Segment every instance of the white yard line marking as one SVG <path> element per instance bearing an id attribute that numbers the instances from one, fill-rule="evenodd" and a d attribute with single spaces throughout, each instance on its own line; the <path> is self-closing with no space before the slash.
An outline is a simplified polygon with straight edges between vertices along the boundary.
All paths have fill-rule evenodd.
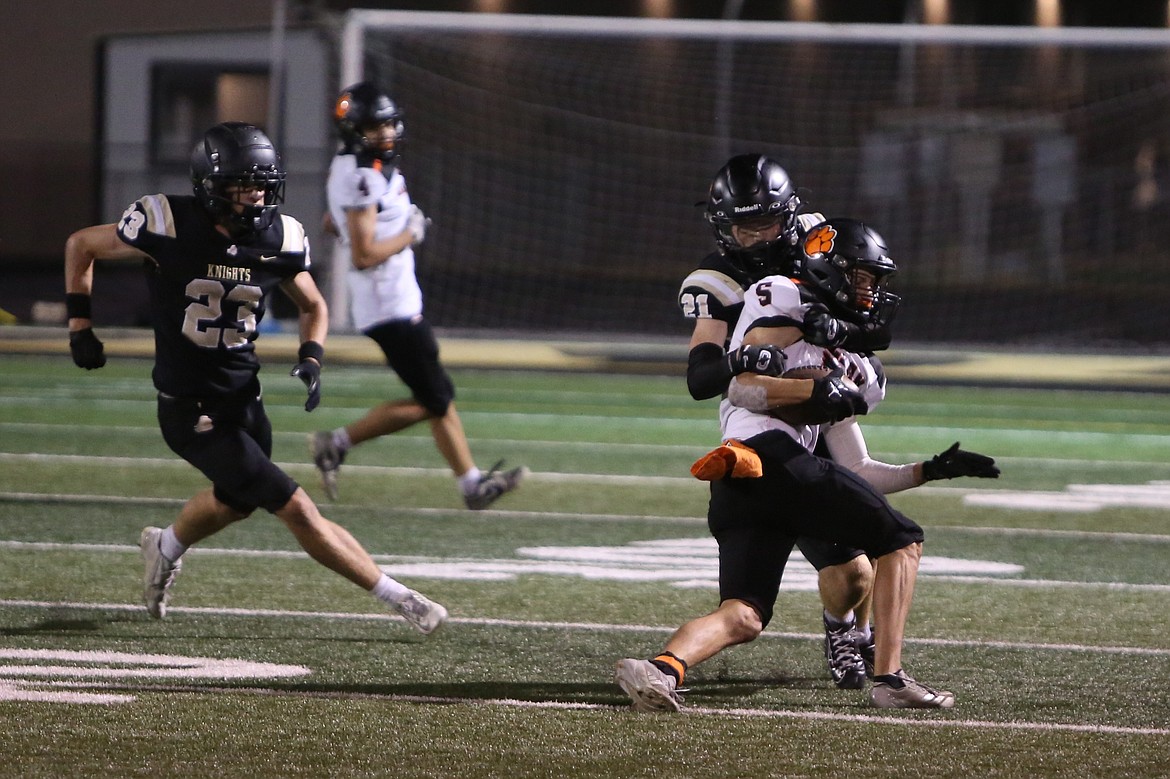
<path id="1" fill-rule="evenodd" d="M 1170 648 L 1159 648 L 1028 642 L 969 640 L 907 637 L 907 644 L 967 648 L 990 648 L 1017 651 L 1054 651 L 1129 656 L 1170 657 Z M 167 613 L 248 618 L 288 618 L 322 620 L 401 622 L 400 616 L 382 612 L 359 613 L 345 612 L 176 606 L 170 605 Z M 464 625 L 482 627 L 506 627 L 522 629 L 565 629 L 600 632 L 672 634 L 678 626 L 664 626 L 547 620 L 529 620 L 451 616 L 446 625 Z M 0 599 L 0 608 L 65 609 L 124 612 L 145 614 L 144 607 L 138 604 Z M 824 641 L 823 633 L 802 633 L 765 630 L 760 637 L 779 639 Z"/>
<path id="2" fill-rule="evenodd" d="M 647 521 L 671 523 L 706 525 L 706 518 L 698 516 L 639 515 L 631 514 L 600 514 L 594 513 L 494 509 L 486 509 L 475 512 L 478 517 L 564 520 L 573 522 L 588 521 L 637 522 Z M 111 505 L 151 505 L 172 507 L 184 505 L 188 499 L 180 498 L 147 497 L 85 494 L 61 494 L 14 492 L 0 492 L 0 502 L 89 503 Z M 434 517 L 467 515 L 467 509 L 459 507 L 446 508 L 394 507 L 392 513 L 411 516 Z M 340 509 L 370 509 L 369 505 L 338 503 L 328 504 L 327 510 Z"/>
<path id="3" fill-rule="evenodd" d="M 475 437 L 478 448 L 501 448 L 514 449 L 518 447 L 537 449 L 591 450 L 610 452 L 618 449 L 650 453 L 672 453 L 699 456 L 709 449 L 710 445 L 705 443 L 687 444 L 657 444 L 626 441 L 614 442 L 491 438 Z M 0 431 L 8 429 L 21 431 L 48 432 L 70 435 L 76 435 L 79 429 L 73 425 L 46 423 L 32 423 L 0 422 Z M 160 436 L 157 426 L 111 426 L 91 425 L 82 429 L 92 434 L 132 434 L 156 439 Z M 434 448 L 433 440 L 429 435 L 400 431 L 394 435 L 395 446 L 409 444 L 428 449 Z M 279 441 L 305 441 L 308 433 L 295 431 L 273 431 L 273 439 Z M 717 434 L 717 429 L 712 427 L 712 435 Z"/>
<path id="4" fill-rule="evenodd" d="M 0 463 L 13 462 L 32 462 L 71 465 L 105 465 L 116 467 L 179 468 L 190 470 L 192 466 L 178 458 L 148 458 L 30 453 L 14 453 L 0 452 Z M 530 476 L 533 480 L 566 483 L 648 485 L 679 486 L 683 484 L 702 490 L 706 486 L 692 477 L 650 476 L 619 474 L 591 474 L 536 471 Z M 421 476 L 450 476 L 450 471 L 445 468 L 345 465 L 347 472 L 377 475 Z M 290 472 L 307 472 L 315 469 L 311 462 L 277 462 L 278 466 Z"/>
<path id="5" fill-rule="evenodd" d="M 930 533 L 961 533 L 986 535 L 1029 536 L 1110 541 L 1130 541 L 1146 543 L 1170 543 L 1170 535 L 1112 531 L 1100 531 L 978 526 L 932 526 Z M 706 525 L 706 518 L 702 516 L 678 516 L 495 509 L 479 511 L 478 516 L 527 520 L 542 519 L 572 521 L 655 522 Z M 48 493 L 30 492 L 0 492 L 0 502 L 11 502 L 162 506 L 169 507 L 183 506 L 187 498 L 148 497 L 115 495 Z M 400 515 L 429 517 L 458 516 L 467 514 L 464 508 L 394 507 L 393 512 Z M 362 504 L 334 503 L 328 505 L 328 509 L 353 510 L 364 510 L 370 507 Z M 916 491 L 963 492 L 952 488 L 919 487 Z"/>
<path id="6" fill-rule="evenodd" d="M 711 537 L 643 541 L 620 547 L 520 547 L 515 558 L 486 558 L 375 554 L 371 555 L 390 575 L 424 578 L 470 580 L 507 580 L 526 574 L 577 576 L 592 580 L 663 581 L 678 587 L 715 587 L 717 583 L 717 562 Z M 1023 573 L 1022 567 L 988 561 L 927 556 L 922 559 L 919 581 L 925 585 L 934 582 L 999 585 L 1028 588 L 1103 589 L 1112 591 L 1170 593 L 1170 584 L 1072 581 L 1009 577 Z M 27 550 L 66 550 L 135 554 L 140 550 L 134 545 L 0 540 L 0 549 Z M 195 547 L 187 553 L 202 556 L 237 557 L 277 559 L 309 559 L 303 551 Z M 815 590 L 818 586 L 814 570 L 796 550 L 788 563 L 783 588 L 787 591 Z"/>
<path id="7" fill-rule="evenodd" d="M 237 659 L 87 650 L 83 651 L 0 647 L 0 662 L 0 675 L 0 701 L 25 701 L 96 704 L 130 703 L 136 699 L 134 695 L 77 693 L 76 687 L 113 687 L 111 683 L 85 683 L 82 679 L 146 679 L 215 680 L 266 679 L 310 675 L 312 669 L 298 665 L 286 665 Z M 47 661 L 59 664 L 43 664 Z"/>

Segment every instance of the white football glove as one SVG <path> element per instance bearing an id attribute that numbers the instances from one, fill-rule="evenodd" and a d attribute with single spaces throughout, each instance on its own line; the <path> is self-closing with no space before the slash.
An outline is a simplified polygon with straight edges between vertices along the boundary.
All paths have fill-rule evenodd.
<path id="1" fill-rule="evenodd" d="M 412 245 L 417 245 L 423 242 L 425 238 L 426 232 L 431 223 L 431 219 L 426 216 L 417 205 L 412 205 L 410 213 L 408 217 L 408 228 L 413 236 Z"/>

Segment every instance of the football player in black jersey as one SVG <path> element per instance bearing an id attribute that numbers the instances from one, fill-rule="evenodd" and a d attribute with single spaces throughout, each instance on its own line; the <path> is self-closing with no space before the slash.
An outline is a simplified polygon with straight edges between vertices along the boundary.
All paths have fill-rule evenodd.
<path id="1" fill-rule="evenodd" d="M 921 549 L 922 534 L 917 525 L 888 506 L 880 493 L 899 491 L 931 480 L 969 476 L 996 478 L 999 472 L 992 458 L 958 449 L 958 443 L 930 461 L 899 466 L 870 459 L 855 419 L 821 430 L 841 465 L 811 454 L 817 426 L 779 421 L 769 412 L 774 403 L 763 403 L 765 385 L 778 383 L 776 377 L 749 369 L 730 382 L 731 390 L 721 407 L 721 428 L 729 443 L 716 451 L 726 458 L 735 448 L 758 456 L 752 468 L 738 469 L 749 457 L 737 457 L 730 475 L 750 478 L 723 478 L 729 467 L 713 473 L 708 521 L 720 547 L 720 604 L 716 610 L 684 625 L 672 635 L 663 652 L 649 660 L 627 659 L 618 662 L 614 677 L 639 711 L 679 711 L 682 700 L 679 691 L 689 666 L 707 659 L 727 647 L 753 640 L 768 625 L 783 570 L 794 541 L 819 570 L 828 631 L 829 598 L 844 598 L 825 586 L 824 569 L 816 559 L 846 558 L 833 566 L 847 570 L 854 559 L 867 580 L 861 595 L 867 595 L 874 575 L 864 548 L 877 559 L 878 603 L 883 636 L 868 673 L 875 674 L 871 702 L 880 707 L 948 708 L 954 705 L 953 693 L 934 690 L 906 676 L 900 665 L 902 633 Z M 884 292 L 884 280 L 896 269 L 877 233 L 852 219 L 821 223 L 803 242 L 802 254 L 793 256 L 792 279 L 776 272 L 741 297 L 731 345 L 754 344 L 761 350 L 792 346 L 787 357 L 798 360 L 826 350 L 813 345 L 801 324 L 808 291 L 818 296 L 826 311 L 858 325 L 857 333 L 881 331 L 896 308 L 897 297 Z M 833 678 L 839 687 L 862 687 L 867 676 L 850 629 L 826 641 Z M 841 351 L 837 355 L 868 362 L 873 373 L 871 404 L 884 397 L 884 380 L 876 360 Z M 758 400 L 737 401 L 737 383 L 746 381 L 760 390 Z M 714 277 L 694 285 L 694 291 L 727 291 L 727 284 Z M 853 654 L 852 667 L 834 666 L 834 653 Z M 846 684 L 840 670 L 850 671 L 857 684 Z"/>
<path id="2" fill-rule="evenodd" d="M 254 348 L 268 293 L 279 287 L 299 308 L 301 346 L 291 375 L 304 381 L 307 390 L 306 411 L 312 411 L 320 401 L 320 374 L 328 323 L 326 303 L 310 274 L 309 245 L 301 222 L 279 212 L 286 178 L 278 154 L 266 135 L 254 125 L 227 121 L 208 130 L 193 149 L 191 163 L 192 196 L 146 195 L 128 207 L 117 223 L 87 227 L 70 235 L 65 248 L 66 300 L 71 352 L 77 366 L 90 370 L 105 365 L 104 348 L 92 330 L 91 297 L 94 259 L 143 259 L 147 274 L 155 345 L 154 377 L 160 427 L 167 446 L 205 475 L 213 485 L 190 498 L 169 528 L 145 527 L 139 541 L 145 561 L 144 602 L 151 617 L 164 618 L 173 584 L 187 548 L 262 508 L 280 517 L 309 556 L 385 601 L 423 634 L 435 630 L 446 618 L 446 609 L 386 575 L 348 531 L 322 516 L 306 491 L 271 461 L 272 429 L 261 398 L 260 367 Z"/>
<path id="3" fill-rule="evenodd" d="M 743 308 L 745 289 L 768 274 L 791 274 L 798 239 L 806 230 L 824 219 L 819 213 L 800 213 L 803 206 L 785 169 L 775 160 L 757 153 L 733 156 L 714 177 L 710 186 L 705 216 L 711 225 L 718 245 L 683 282 L 678 296 L 683 315 L 694 320 L 687 373 L 688 389 L 697 401 L 725 393 L 733 375 L 751 371 L 760 360 L 760 346 L 744 346 L 730 354 L 725 346 Z M 868 624 L 868 598 L 873 576 L 872 566 L 863 551 L 804 537 L 798 542 L 802 552 L 817 571 L 826 634 L 825 651 L 831 679 L 844 690 L 864 687 L 867 658 L 872 668 L 873 643 Z M 865 411 L 850 389 L 834 384 L 839 380 L 828 376 L 817 383 L 810 379 L 785 381 L 792 405 L 822 406 L 822 421 L 834 421 Z M 803 327 L 807 341 L 828 347 L 855 348 L 844 342 L 844 333 L 860 335 L 860 329 L 841 323 L 811 294 Z M 784 364 L 775 357 L 769 363 Z"/>

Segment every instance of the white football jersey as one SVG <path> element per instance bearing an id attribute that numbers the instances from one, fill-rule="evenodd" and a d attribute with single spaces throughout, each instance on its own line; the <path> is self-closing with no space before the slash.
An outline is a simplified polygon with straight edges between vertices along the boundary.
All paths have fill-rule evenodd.
<path id="1" fill-rule="evenodd" d="M 380 167 L 360 167 L 354 154 L 339 154 L 332 159 L 327 184 L 328 212 L 341 233 L 343 242 L 348 247 L 346 211 L 365 208 L 377 206 L 375 240 L 394 236 L 406 230 L 411 204 L 404 178 L 396 168 L 387 179 Z M 408 246 L 385 262 L 362 271 L 350 265 L 347 275 L 353 321 L 356 328 L 362 332 L 384 321 L 410 318 L 422 314 L 422 295 L 415 274 L 415 259 L 413 249 Z"/>
<path id="2" fill-rule="evenodd" d="M 741 346 L 746 333 L 754 327 L 800 327 L 803 317 L 800 290 L 790 278 L 783 276 L 770 276 L 752 285 L 745 294 L 744 307 L 732 333 L 728 350 L 733 351 Z M 839 350 L 831 350 L 798 340 L 782 349 L 786 357 L 786 370 L 802 367 L 828 367 L 839 366 L 861 391 L 871 411 L 885 396 L 885 377 L 864 357 Z M 719 406 L 722 439 L 734 438 L 742 440 L 770 430 L 781 430 L 810 451 L 815 449 L 822 426 L 794 426 L 769 414 L 751 411 L 732 405 L 725 397 Z"/>

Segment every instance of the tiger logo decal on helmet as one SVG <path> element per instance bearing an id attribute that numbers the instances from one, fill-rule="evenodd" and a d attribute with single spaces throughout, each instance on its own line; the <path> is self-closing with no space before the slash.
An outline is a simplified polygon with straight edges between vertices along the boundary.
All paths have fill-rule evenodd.
<path id="1" fill-rule="evenodd" d="M 806 237 L 804 244 L 804 250 L 807 255 L 828 254 L 833 251 L 837 232 L 831 224 L 823 224 L 813 229 Z"/>

